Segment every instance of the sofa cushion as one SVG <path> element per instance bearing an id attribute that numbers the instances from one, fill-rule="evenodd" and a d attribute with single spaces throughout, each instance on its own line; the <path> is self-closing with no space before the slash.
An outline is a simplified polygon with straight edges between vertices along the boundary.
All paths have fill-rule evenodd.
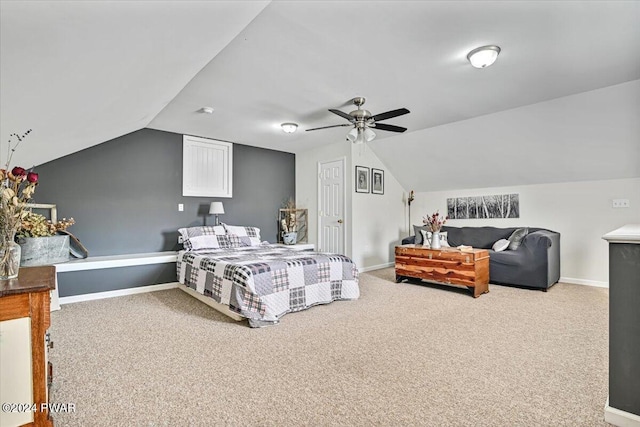
<path id="1" fill-rule="evenodd" d="M 517 250 L 520 245 L 521 245 L 522 241 L 529 232 L 529 229 L 526 227 L 522 228 L 518 228 L 510 235 L 508 239 L 510 243 L 508 247 L 509 250 Z"/>

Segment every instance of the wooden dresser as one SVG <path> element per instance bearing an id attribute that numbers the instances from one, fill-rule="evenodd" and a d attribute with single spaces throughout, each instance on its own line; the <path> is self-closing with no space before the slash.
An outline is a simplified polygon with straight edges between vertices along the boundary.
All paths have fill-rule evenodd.
<path id="1" fill-rule="evenodd" d="M 6 427 L 21 426 L 53 426 L 48 409 L 48 386 L 51 380 L 51 368 L 47 360 L 48 340 L 46 336 L 50 323 L 50 292 L 55 286 L 55 269 L 52 265 L 40 267 L 21 267 L 17 278 L 0 282 L 0 386 L 0 402 L 2 406 L 0 413 L 0 426 Z"/>
<path id="2" fill-rule="evenodd" d="M 421 245 L 409 244 L 395 247 L 395 265 L 396 283 L 408 278 L 416 278 L 435 282 L 441 284 L 463 285 L 473 290 L 473 295 L 476 299 L 481 294 L 489 292 L 489 252 L 485 249 L 473 249 L 466 253 L 454 248 L 431 249 Z"/>

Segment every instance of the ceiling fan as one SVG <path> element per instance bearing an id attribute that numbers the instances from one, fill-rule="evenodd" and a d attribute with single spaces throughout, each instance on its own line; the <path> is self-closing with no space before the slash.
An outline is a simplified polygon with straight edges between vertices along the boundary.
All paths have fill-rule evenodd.
<path id="1" fill-rule="evenodd" d="M 347 140 L 354 143 L 358 144 L 371 141 L 376 137 L 376 133 L 371 129 L 375 129 L 400 133 L 405 132 L 407 128 L 377 122 L 410 113 L 409 109 L 403 108 L 397 109 L 374 115 L 367 110 L 361 108 L 365 101 L 365 97 L 356 97 L 351 101 L 356 105 L 357 109 L 348 113 L 334 109 L 329 109 L 329 111 L 346 119 L 351 123 L 345 124 L 333 125 L 308 129 L 305 131 L 311 131 L 336 127 L 353 126 L 353 128 L 347 135 Z"/>

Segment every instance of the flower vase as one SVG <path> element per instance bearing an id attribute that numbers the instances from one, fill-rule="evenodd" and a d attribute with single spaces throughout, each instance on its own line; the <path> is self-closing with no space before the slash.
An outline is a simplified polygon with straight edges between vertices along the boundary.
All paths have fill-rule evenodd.
<path id="1" fill-rule="evenodd" d="M 289 232 L 287 233 L 283 233 L 283 243 L 287 245 L 295 245 L 297 242 L 297 232 Z"/>
<path id="2" fill-rule="evenodd" d="M 431 241 L 431 249 L 439 249 L 441 248 L 440 239 L 440 235 L 439 231 L 435 231 L 437 232 L 432 232 Z"/>
<path id="3" fill-rule="evenodd" d="M 6 280 L 16 278 L 18 274 L 21 256 L 21 246 L 12 240 L 9 240 L 4 242 L 0 250 L 0 280 Z"/>

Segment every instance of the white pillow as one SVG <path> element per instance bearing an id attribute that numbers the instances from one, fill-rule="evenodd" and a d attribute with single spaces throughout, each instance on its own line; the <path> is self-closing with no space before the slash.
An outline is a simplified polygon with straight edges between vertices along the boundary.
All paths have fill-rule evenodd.
<path id="1" fill-rule="evenodd" d="M 183 239 L 183 245 L 186 250 L 212 248 L 219 248 L 217 237 L 215 236 L 226 235 L 226 230 L 221 226 L 201 226 L 197 227 L 180 228 L 178 231 L 181 235 Z"/>
<path id="2" fill-rule="evenodd" d="M 500 239 L 494 243 L 493 247 L 492 247 L 495 252 L 505 251 L 504 250 L 509 246 L 510 242 L 508 239 Z"/>
<path id="3" fill-rule="evenodd" d="M 260 228 L 249 226 L 233 226 L 222 223 L 228 235 L 235 235 L 239 237 L 243 246 L 257 246 L 261 244 Z"/>
<path id="4" fill-rule="evenodd" d="M 423 239 L 423 245 L 426 246 L 430 246 L 431 242 L 432 232 L 425 230 L 421 230 L 421 232 Z M 447 232 L 440 232 L 440 241 L 441 247 L 450 247 L 450 246 L 447 239 Z"/>
<path id="5" fill-rule="evenodd" d="M 450 247 L 450 245 L 448 242 L 448 232 L 440 232 L 440 242 L 442 247 Z"/>
<path id="6" fill-rule="evenodd" d="M 431 232 L 429 232 L 426 230 L 420 230 L 420 231 L 422 235 L 422 242 L 423 246 L 430 246 L 431 234 Z"/>

